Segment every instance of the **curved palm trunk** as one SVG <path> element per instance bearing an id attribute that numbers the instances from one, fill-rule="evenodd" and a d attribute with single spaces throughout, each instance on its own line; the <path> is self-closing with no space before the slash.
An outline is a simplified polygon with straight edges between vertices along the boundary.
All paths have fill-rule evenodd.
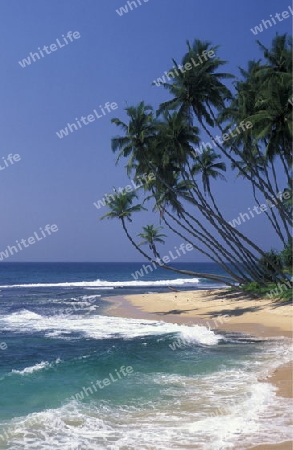
<path id="1" fill-rule="evenodd" d="M 198 189 L 197 193 L 199 197 L 204 204 L 204 206 L 200 205 L 198 207 L 204 216 L 212 225 L 218 232 L 233 252 L 235 256 L 235 260 L 237 258 L 242 262 L 244 266 L 246 271 L 251 275 L 253 279 L 256 279 L 261 282 L 262 278 L 262 275 L 257 265 L 257 260 L 253 254 L 245 247 L 235 235 L 237 230 L 230 226 L 234 233 L 227 229 L 227 223 L 222 217 L 215 214 L 203 197 Z M 249 261 L 243 257 L 248 254 Z M 196 201 L 193 196 L 194 201 Z"/>
<path id="2" fill-rule="evenodd" d="M 284 156 L 281 152 L 279 155 L 283 166 L 286 174 L 288 184 L 290 185 L 291 184 L 291 180 L 289 171 L 287 165 L 285 161 Z M 291 153 L 291 148 L 290 151 Z"/>
<path id="3" fill-rule="evenodd" d="M 239 235 L 252 247 L 265 258 L 267 257 L 265 253 L 257 246 L 236 229 L 231 226 L 226 221 L 219 221 L 217 215 L 214 214 L 212 210 L 211 211 L 212 214 L 218 222 L 220 222 L 223 228 L 223 224 L 229 227 L 231 231 Z M 147 159 L 145 154 L 143 158 L 145 161 L 146 165 L 151 169 L 150 170 L 154 172 L 160 181 L 172 192 L 177 196 L 183 195 L 172 188 L 158 173 L 156 173 L 155 167 L 152 166 L 151 162 Z M 227 244 L 230 245 L 230 241 L 227 236 L 223 236 L 223 232 L 217 227 L 214 221 L 213 222 L 214 227 L 218 228 L 218 232 L 219 231 Z M 211 214 L 207 214 L 204 208 L 200 208 L 201 211 L 211 223 Z M 193 201 L 195 205 L 199 207 L 201 206 L 193 197 Z M 242 249 L 244 253 L 248 251 L 242 244 Z M 255 266 L 254 270 L 255 270 L 257 274 L 257 267 Z M 241 247 L 241 245 L 238 241 L 237 245 Z M 275 271 L 278 272 L 277 266 Z M 233 248 L 234 253 L 236 248 Z M 249 266 L 247 270 L 250 270 Z M 252 258 L 254 256 L 251 254 Z M 242 256 L 239 257 L 242 258 Z"/>
<path id="4" fill-rule="evenodd" d="M 239 268 L 235 263 L 231 254 L 223 248 L 224 251 L 222 251 L 220 246 L 214 243 L 210 245 L 202 239 L 192 231 L 179 222 L 172 214 L 165 210 L 166 214 L 180 226 L 190 234 L 200 240 L 203 244 L 207 246 L 210 251 L 215 255 L 216 259 L 202 249 L 198 248 L 198 250 L 219 265 L 236 280 L 241 283 L 250 281 L 247 277 Z M 173 232 L 177 234 L 192 245 L 195 245 L 176 230 L 168 223 L 164 217 L 162 218 L 166 224 Z M 222 257 L 216 252 L 219 251 L 237 271 L 237 273 L 233 272 L 226 264 Z M 189 224 L 188 220 L 184 218 L 184 220 Z M 190 225 L 196 233 L 197 231 Z M 206 239 L 206 237 L 202 235 Z"/>
<path id="5" fill-rule="evenodd" d="M 249 268 L 250 274 L 254 274 L 255 276 L 255 271 L 257 268 L 255 262 L 251 256 L 250 252 L 247 252 L 245 246 L 244 248 L 245 250 L 241 255 L 242 262 L 244 262 L 245 266 Z M 216 211 L 221 218 L 225 221 L 224 217 L 223 216 L 217 207 L 213 196 L 209 185 L 208 190 L 208 192 L 213 204 Z M 236 240 L 237 245 L 242 245 L 239 239 L 236 236 L 235 242 Z M 235 238 L 230 231 L 231 230 L 227 230 L 232 239 Z"/>
<path id="6" fill-rule="evenodd" d="M 288 223 L 289 223 L 285 215 L 284 214 L 284 210 L 283 203 L 279 202 L 279 198 L 277 196 L 277 202 L 278 202 L 282 205 L 281 206 L 278 210 L 280 215 L 280 219 L 287 235 L 287 240 L 291 235 L 288 227 Z M 279 192 L 279 188 L 278 186 L 276 173 L 273 162 L 271 162 L 271 167 L 273 175 L 275 186 L 277 193 Z M 272 216 L 272 220 L 274 223 L 277 229 L 280 230 L 280 228 L 278 220 L 272 208 L 270 208 L 270 211 Z M 264 164 L 264 173 L 267 181 L 270 186 L 272 186 L 271 180 L 270 181 L 270 176 L 268 171 L 268 167 Z M 261 156 L 259 149 L 258 150 L 258 154 Z M 285 238 L 283 237 L 280 239 L 282 240 Z M 266 145 L 268 144 L 265 141 Z M 254 190 L 255 188 L 253 184 Z M 273 187 L 272 187 L 272 191 L 273 191 Z M 273 197 L 276 198 L 276 196 Z"/>
<path id="7" fill-rule="evenodd" d="M 240 231 L 233 227 L 226 221 L 223 218 L 216 214 L 209 208 L 209 213 L 203 208 L 201 206 L 194 198 L 189 200 L 196 205 L 210 222 L 212 217 L 219 222 L 224 228 L 228 228 L 234 234 L 238 236 L 251 247 L 255 250 L 269 262 L 272 266 L 276 272 L 276 275 L 280 275 L 283 280 L 285 276 L 274 263 L 269 260 L 265 252 L 260 249 L 257 245 L 244 235 Z M 222 233 L 217 226 L 214 220 L 213 221 L 214 227 L 218 228 L 219 233 L 222 235 Z M 227 239 L 227 234 L 225 238 L 223 235 L 223 237 L 227 244 L 230 245 L 230 243 Z M 243 245 L 244 251 L 247 250 Z M 199 190 L 197 194 L 201 195 Z M 255 266 L 255 270 L 259 270 L 256 268 Z M 180 193 L 177 194 L 180 195 Z M 277 276 L 276 279 L 277 281 Z"/>
<path id="8" fill-rule="evenodd" d="M 224 240 L 229 243 L 231 239 L 235 241 L 237 250 L 240 248 L 241 249 L 240 256 L 237 252 L 239 258 L 246 264 L 248 264 L 248 268 L 250 269 L 252 264 L 254 267 L 254 271 L 255 269 L 255 259 L 251 252 L 248 251 L 242 244 L 235 234 L 230 232 L 232 231 L 225 229 L 225 233 L 227 233 L 227 237 Z M 224 220 L 225 220 L 222 215 L 217 206 L 213 196 L 210 189 L 209 184 L 208 187 L 208 191 L 214 207 L 219 216 Z M 196 186 L 196 181 L 192 175 L 191 174 L 191 170 L 189 164 L 188 165 L 191 177 L 195 184 Z M 201 195 L 199 189 L 195 190 L 196 194 L 200 196 Z M 235 247 L 229 247 L 233 249 L 234 252 Z M 206 205 L 208 205 L 207 203 L 206 201 Z M 191 215 L 190 217 L 193 219 Z M 228 242 L 227 240 L 228 237 Z"/>
<path id="9" fill-rule="evenodd" d="M 240 237 L 269 262 L 277 273 L 275 274 L 280 275 L 282 279 L 284 279 L 284 275 L 274 263 L 269 260 L 265 252 L 261 250 L 258 246 L 251 241 L 244 235 L 235 228 L 234 228 L 227 222 L 222 219 L 216 214 L 211 210 L 211 213 L 209 215 L 205 209 L 193 198 L 186 198 L 186 196 L 179 192 L 178 192 L 173 188 L 164 180 L 157 174 L 158 179 L 172 192 L 177 196 L 180 196 L 194 204 L 199 208 L 209 222 L 211 222 L 212 215 L 219 223 L 222 227 L 227 228 L 227 227 L 233 232 Z M 256 274 L 260 271 L 255 264 L 254 270 L 258 280 L 262 283 L 263 275 L 264 274 L 260 274 L 260 279 Z M 150 169 L 156 173 L 155 169 L 148 160 L 148 164 Z M 224 233 L 216 225 L 213 219 L 213 226 L 216 227 L 221 234 Z M 227 244 L 230 245 L 230 243 L 226 236 L 222 236 Z M 242 244 L 243 252 L 248 251 Z M 277 277 L 276 275 L 276 281 Z"/>
<path id="10" fill-rule="evenodd" d="M 273 219 L 276 216 L 273 214 L 273 210 L 272 213 L 273 217 L 271 217 L 267 211 L 263 211 L 266 216 L 274 229 L 276 233 L 285 247 L 286 243 L 280 228 L 278 222 Z M 256 196 L 256 193 L 254 185 L 253 186 L 253 196 L 255 201 L 259 208 L 261 205 L 259 201 Z"/>
<path id="11" fill-rule="evenodd" d="M 217 254 L 218 260 L 214 258 L 209 254 L 203 250 L 201 249 L 193 243 L 187 238 L 183 235 L 177 230 L 171 226 L 167 220 L 163 217 L 163 220 L 170 230 L 192 245 L 195 248 L 203 254 L 204 254 L 218 265 L 225 271 L 231 275 L 234 280 L 241 284 L 243 284 L 251 280 L 247 279 L 249 278 L 243 277 L 239 277 L 239 275 L 231 271 L 231 270 L 224 262 L 220 263 L 219 260 L 222 261 L 220 257 Z"/>
<path id="12" fill-rule="evenodd" d="M 192 176 L 192 178 L 195 184 L 196 188 L 194 187 L 193 189 L 203 205 L 203 210 L 198 206 L 202 213 L 210 222 L 217 230 L 220 234 L 226 243 L 237 256 L 244 264 L 248 264 L 248 271 L 253 263 L 255 266 L 256 260 L 253 254 L 244 246 L 238 238 L 233 227 L 232 230 L 222 226 L 222 231 L 218 226 L 217 222 L 211 218 L 215 216 L 214 212 L 201 193 L 199 189 L 196 184 L 196 182 Z M 214 204 L 215 209 L 217 213 L 222 219 L 223 223 L 227 224 L 221 213 L 216 206 L 213 198 L 210 191 L 209 191 L 212 200 Z M 193 195 L 194 202 L 196 200 Z M 247 263 L 245 259 L 249 261 Z M 231 243 L 234 242 L 234 244 Z"/>
<path id="13" fill-rule="evenodd" d="M 252 175 L 245 171 L 233 157 L 226 150 L 222 145 L 217 142 L 216 144 L 218 147 L 224 154 L 238 169 L 240 173 L 252 183 L 254 183 L 263 194 L 266 197 L 272 202 L 274 198 L 274 193 L 271 185 L 268 185 L 266 181 L 261 177 L 259 171 L 255 171 L 254 167 L 252 167 Z M 282 207 L 282 205 L 278 200 L 278 209 L 283 216 L 285 216 L 288 222 L 291 223 L 291 217 L 285 213 Z M 208 128 L 207 128 L 200 117 L 198 119 L 201 125 L 211 139 L 213 140 L 213 137 Z M 241 153 L 233 144 L 232 146 L 233 150 L 238 156 L 242 157 Z M 196 117 L 198 117 L 195 107 L 193 105 L 193 110 Z M 216 122 L 219 128 L 222 132 L 222 127 Z"/>
<path id="14" fill-rule="evenodd" d="M 230 286 L 231 286 L 235 287 L 234 280 L 227 277 L 214 275 L 214 274 L 203 273 L 193 272 L 194 271 L 181 270 L 173 268 L 164 264 L 160 265 L 160 267 L 177 273 L 184 274 L 194 277 L 204 278 L 223 283 Z M 134 242 L 127 229 L 124 218 L 122 216 L 121 220 L 123 229 L 126 234 L 126 235 L 134 247 L 147 259 L 153 263 L 157 265 L 159 265 L 157 261 L 154 260 L 138 247 L 138 245 Z"/>

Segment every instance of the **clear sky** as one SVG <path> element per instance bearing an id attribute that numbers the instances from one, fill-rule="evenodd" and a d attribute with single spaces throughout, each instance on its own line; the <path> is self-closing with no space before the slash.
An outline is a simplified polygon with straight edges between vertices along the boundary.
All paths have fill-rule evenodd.
<path id="1" fill-rule="evenodd" d="M 186 50 L 186 40 L 201 39 L 220 46 L 220 56 L 229 62 L 224 70 L 237 74 L 237 66 L 246 66 L 248 59 L 258 59 L 261 55 L 255 41 L 259 39 L 268 46 L 276 33 L 291 32 L 292 16 L 255 36 L 249 29 L 278 12 L 289 11 L 290 0 L 221 0 L 196 1 L 192 0 L 140 0 L 141 6 L 119 17 L 115 10 L 126 4 L 126 0 L 2 0 L 0 4 L 1 98 L 0 165 L 5 167 L 0 173 L 1 195 L 0 199 L 1 219 L 0 252 L 49 224 L 56 224 L 59 231 L 10 257 L 8 261 L 140 261 L 140 257 L 124 235 L 118 221 L 98 221 L 99 217 L 106 212 L 106 208 L 98 210 L 92 205 L 114 186 L 123 187 L 129 183 L 122 163 L 115 167 L 115 155 L 111 152 L 110 141 L 118 129 L 110 123 L 112 117 L 125 118 L 123 108 L 143 100 L 155 106 L 169 97 L 166 90 L 151 85 L 152 81 L 171 68 L 171 57 L 180 60 Z M 248 187 L 242 183 L 229 178 L 229 183 L 217 185 L 217 193 L 221 206 L 229 220 L 253 206 L 254 202 Z M 60 139 L 55 133 L 77 118 L 91 114 L 95 108 L 101 114 L 100 106 L 107 102 L 116 102 L 119 108 Z M 278 244 L 273 234 L 260 216 L 241 226 L 241 231 L 247 233 L 261 245 L 267 248 Z M 41 48 L 55 44 L 51 53 L 23 68 L 18 62 Z M 137 217 L 138 229 L 144 223 L 159 222 L 149 213 Z M 80 37 L 65 45 L 63 37 L 69 32 L 79 32 Z M 6 159 L 9 154 L 19 154 L 21 159 L 12 165 Z M 168 240 L 166 251 L 181 242 L 175 236 Z M 203 257 L 191 252 L 188 260 L 204 261 Z"/>

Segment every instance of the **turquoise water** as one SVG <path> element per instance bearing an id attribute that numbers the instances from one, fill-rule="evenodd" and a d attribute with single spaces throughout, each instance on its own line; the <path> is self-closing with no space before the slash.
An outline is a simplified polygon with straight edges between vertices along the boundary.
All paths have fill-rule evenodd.
<path id="1" fill-rule="evenodd" d="M 139 285 L 128 275 L 139 265 L 63 264 L 50 264 L 26 265 L 2 264 L 1 269 L 0 296 L 0 343 L 7 344 L 7 349 L 0 350 L 0 449 L 112 449 L 116 450 L 139 449 L 248 449 L 252 444 L 283 441 L 293 432 L 287 424 L 290 418 L 290 402 L 277 397 L 272 385 L 258 381 L 267 371 L 290 359 L 290 342 L 286 340 L 263 341 L 234 334 L 224 334 L 202 327 L 111 317 L 104 297 L 111 295 L 164 290 L 167 283 L 187 288 L 192 284 L 177 275 L 152 274 L 147 285 Z M 194 280 L 192 289 L 204 286 L 204 280 Z"/>

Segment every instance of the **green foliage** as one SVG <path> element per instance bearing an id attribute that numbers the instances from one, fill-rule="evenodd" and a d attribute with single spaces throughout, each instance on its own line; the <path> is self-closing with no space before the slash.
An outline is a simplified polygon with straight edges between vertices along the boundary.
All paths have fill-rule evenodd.
<path id="1" fill-rule="evenodd" d="M 161 227 L 156 228 L 152 225 L 148 225 L 144 227 L 143 228 L 143 233 L 138 234 L 138 236 L 144 239 L 139 245 L 143 245 L 147 244 L 151 245 L 156 242 L 163 243 L 164 243 L 164 241 L 163 237 L 166 237 L 166 235 L 161 233 L 159 233 L 159 230 L 163 228 Z"/>
<path id="2" fill-rule="evenodd" d="M 272 249 L 268 252 L 266 252 L 266 256 L 259 259 L 259 266 L 262 271 L 264 275 L 264 281 L 271 281 L 275 280 L 276 266 L 281 272 L 283 267 L 282 262 L 282 260 L 280 254 L 273 249 Z"/>
<path id="3" fill-rule="evenodd" d="M 143 193 L 144 197 L 143 204 L 150 201 L 152 210 L 159 214 L 159 218 L 170 231 L 189 243 L 204 256 L 217 263 L 228 275 L 228 284 L 238 283 L 243 286 L 252 281 L 257 282 L 251 289 L 260 290 L 269 282 L 276 282 L 286 278 L 284 272 L 293 261 L 285 242 L 291 241 L 290 228 L 292 224 L 292 198 L 287 201 L 278 198 L 279 187 L 289 186 L 285 191 L 291 190 L 292 120 L 292 104 L 288 101 L 292 96 L 292 67 L 291 42 L 286 35 L 277 36 L 268 49 L 259 43 L 263 53 L 263 61 L 249 61 L 247 70 L 240 69 L 241 78 L 235 81 L 233 94 L 226 84 L 226 80 L 235 77 L 222 71 L 222 66 L 227 63 L 218 56 L 218 46 L 196 39 L 193 43 L 187 42 L 187 50 L 179 64 L 173 59 L 177 74 L 163 86 L 171 97 L 161 104 L 157 111 L 143 101 L 136 106 L 126 107 L 126 122 L 114 117 L 111 122 L 119 127 L 123 134 L 112 139 L 112 150 L 118 153 L 117 161 L 123 157 L 127 159 L 126 167 L 128 175 L 133 174 L 136 179 L 143 174 L 155 174 L 153 179 L 144 184 Z M 281 255 L 273 250 L 266 252 L 242 232 L 243 228 L 233 227 L 220 209 L 216 198 L 218 183 L 223 182 L 228 162 L 236 176 L 241 176 L 250 185 L 253 196 L 257 204 L 270 202 L 275 206 L 266 209 L 263 215 L 285 247 Z M 162 243 L 162 237 L 152 225 L 145 226 L 142 234 L 143 242 L 139 245 L 131 238 L 125 224 L 125 219 L 131 220 L 132 213 L 144 209 L 141 204 L 131 205 L 136 196 L 123 194 L 108 205 L 111 211 L 103 218 L 118 218 L 132 244 L 142 253 L 141 244 L 147 243 L 151 252 L 157 256 L 156 242 Z M 197 56 L 211 50 L 215 53 L 214 57 L 203 60 L 200 66 L 183 71 L 179 69 Z M 200 146 L 203 132 L 217 150 L 213 149 L 211 144 Z M 236 134 L 230 135 L 233 129 L 238 130 Z M 223 140 L 218 139 L 219 133 Z"/>
<path id="4" fill-rule="evenodd" d="M 246 292 L 255 296 L 258 296 L 262 298 L 271 298 L 283 300 L 292 300 L 292 288 L 288 288 L 277 294 L 273 294 L 274 292 L 278 287 L 279 286 L 275 283 L 269 282 L 264 285 L 261 285 L 256 282 L 252 282 L 245 285 L 241 286 L 241 289 L 245 292 Z"/>
<path id="5" fill-rule="evenodd" d="M 123 192 L 121 193 L 115 192 L 115 194 L 108 203 L 108 206 L 111 210 L 99 219 L 101 220 L 106 219 L 115 219 L 117 218 L 123 220 L 127 219 L 128 221 L 132 221 L 131 216 L 133 212 L 139 212 L 146 209 L 139 204 L 132 206 L 133 200 L 137 198 L 137 193 L 133 192 Z"/>
<path id="6" fill-rule="evenodd" d="M 293 247 L 292 249 L 293 240 L 291 239 L 287 244 L 280 254 L 281 260 L 283 265 L 288 271 L 292 273 L 293 259 L 293 252 L 292 254 Z"/>
<path id="7" fill-rule="evenodd" d="M 268 293 L 273 289 L 274 289 L 275 285 L 274 283 L 268 283 L 265 285 L 260 285 L 259 283 L 255 282 L 251 282 L 247 284 L 242 286 L 241 285 L 241 289 L 246 292 L 260 296 L 264 296 Z"/>

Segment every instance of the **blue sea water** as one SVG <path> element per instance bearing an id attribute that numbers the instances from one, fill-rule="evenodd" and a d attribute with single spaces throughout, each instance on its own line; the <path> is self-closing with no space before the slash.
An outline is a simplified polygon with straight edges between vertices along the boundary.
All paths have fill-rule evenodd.
<path id="1" fill-rule="evenodd" d="M 142 268 L 140 263 L 1 263 L 0 269 L 0 449 L 42 449 L 83 450 L 89 449 L 138 450 L 201 449 L 205 450 L 248 449 L 254 444 L 285 441 L 293 434 L 289 425 L 291 410 L 290 401 L 276 396 L 274 386 L 260 381 L 269 371 L 291 358 L 290 343 L 287 339 L 262 340 L 210 330 L 203 326 L 190 326 L 146 320 L 120 318 L 110 316 L 108 296 L 166 291 L 169 287 L 183 289 L 197 289 L 217 287 L 215 283 L 157 269 L 135 281 L 131 274 Z M 177 267 L 204 272 L 221 273 L 213 264 L 177 264 Z"/>

